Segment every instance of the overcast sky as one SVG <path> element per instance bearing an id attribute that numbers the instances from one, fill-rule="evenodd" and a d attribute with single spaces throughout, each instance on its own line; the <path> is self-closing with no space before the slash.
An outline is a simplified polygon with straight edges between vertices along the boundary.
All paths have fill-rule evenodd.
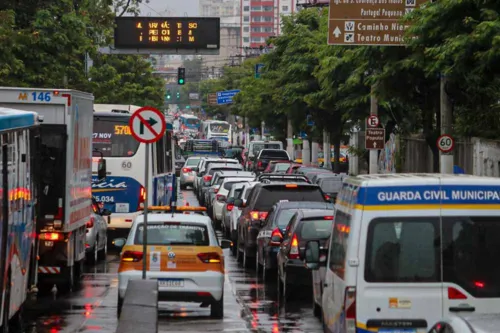
<path id="1" fill-rule="evenodd" d="M 143 0 L 144 4 L 141 5 L 141 15 L 148 16 L 184 16 L 185 12 L 189 16 L 198 16 L 199 14 L 198 6 L 199 0 L 151 0 L 147 3 Z"/>

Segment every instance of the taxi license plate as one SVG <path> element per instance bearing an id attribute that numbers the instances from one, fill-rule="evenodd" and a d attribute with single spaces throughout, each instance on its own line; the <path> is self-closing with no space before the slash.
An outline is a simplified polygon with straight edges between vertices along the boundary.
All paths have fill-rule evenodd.
<path id="1" fill-rule="evenodd" d="M 161 287 L 175 287 L 180 288 L 184 287 L 184 279 L 158 279 L 158 285 Z"/>

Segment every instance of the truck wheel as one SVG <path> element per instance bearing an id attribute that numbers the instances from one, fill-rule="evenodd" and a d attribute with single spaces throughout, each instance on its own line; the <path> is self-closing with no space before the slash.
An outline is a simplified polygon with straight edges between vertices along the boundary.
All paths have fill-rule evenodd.
<path id="1" fill-rule="evenodd" d="M 224 314 L 224 294 L 222 293 L 221 299 L 217 301 L 214 301 L 211 305 L 210 311 L 210 315 L 212 318 L 221 319 L 223 318 Z"/>
<path id="2" fill-rule="evenodd" d="M 63 283 L 60 286 L 62 293 L 68 293 L 72 291 L 75 284 L 74 274 L 75 269 L 75 265 L 77 265 L 76 261 L 73 266 L 69 267 L 67 267 L 66 276 Z"/>

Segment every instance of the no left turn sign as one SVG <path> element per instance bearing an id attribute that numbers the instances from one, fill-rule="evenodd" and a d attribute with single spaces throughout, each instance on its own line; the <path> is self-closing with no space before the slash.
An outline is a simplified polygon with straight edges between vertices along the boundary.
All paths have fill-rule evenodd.
<path id="1" fill-rule="evenodd" d="M 454 147 L 455 143 L 453 138 L 449 135 L 444 134 L 446 135 L 441 135 L 437 140 L 437 147 L 440 151 L 444 153 L 448 153 L 452 151 Z"/>
<path id="2" fill-rule="evenodd" d="M 129 127 L 130 127 L 132 136 L 138 141 L 144 143 L 152 143 L 157 141 L 164 135 L 166 128 L 165 118 L 162 112 L 155 108 L 146 106 L 135 111 L 129 119 Z"/>

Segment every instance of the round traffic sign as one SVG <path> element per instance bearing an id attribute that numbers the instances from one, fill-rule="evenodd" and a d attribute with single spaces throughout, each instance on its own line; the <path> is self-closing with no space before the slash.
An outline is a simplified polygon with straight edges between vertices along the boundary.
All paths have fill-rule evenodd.
<path id="1" fill-rule="evenodd" d="M 378 116 L 374 115 L 370 115 L 367 120 L 367 126 L 370 127 L 374 128 L 379 126 L 380 122 Z"/>
<path id="2" fill-rule="evenodd" d="M 130 127 L 132 136 L 138 141 L 144 143 L 152 143 L 157 141 L 165 134 L 166 126 L 165 117 L 162 112 L 155 108 L 147 106 L 137 109 L 132 115 L 129 120 L 129 127 Z"/>
<path id="3" fill-rule="evenodd" d="M 444 134 L 446 135 L 441 135 L 437 140 L 437 147 L 441 152 L 446 153 L 450 152 L 453 150 L 455 143 L 453 138 L 449 135 L 448 135 Z"/>

